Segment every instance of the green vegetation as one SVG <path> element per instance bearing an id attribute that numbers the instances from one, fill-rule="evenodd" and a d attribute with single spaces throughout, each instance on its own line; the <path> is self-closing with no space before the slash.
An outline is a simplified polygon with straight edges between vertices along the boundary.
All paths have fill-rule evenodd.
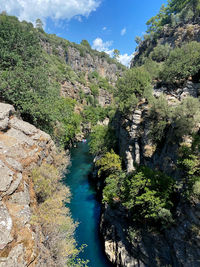
<path id="1" fill-rule="evenodd" d="M 103 190 L 103 201 L 113 205 L 120 202 L 127 210 L 133 221 L 138 222 L 142 222 L 161 223 L 165 226 L 173 222 L 171 210 L 173 206 L 172 199 L 172 195 L 174 188 L 174 180 L 170 177 L 161 172 L 153 170 L 147 167 L 141 166 L 136 168 L 136 171 L 130 174 L 125 174 L 122 170 L 121 161 L 118 155 L 112 150 L 109 152 L 105 153 L 103 157 L 98 160 L 96 164 L 99 168 L 98 174 L 100 177 L 105 179 L 105 186 Z"/>
<path id="2" fill-rule="evenodd" d="M 199 0 L 172 0 L 166 5 L 168 6 L 162 5 L 160 10 L 158 14 L 150 19 L 146 23 L 148 27 L 147 33 L 152 34 L 157 34 L 162 30 L 164 25 L 169 24 L 173 27 L 182 23 L 194 22 L 199 16 L 200 14 L 200 4 Z"/>
<path id="3" fill-rule="evenodd" d="M 184 44 L 181 48 L 176 48 L 170 52 L 169 58 L 165 61 L 162 72 L 161 71 L 160 78 L 165 82 L 170 83 L 174 83 L 177 81 L 184 80 L 198 73 L 200 69 L 200 44 L 196 42 L 191 42 L 187 44 Z"/>
<path id="4" fill-rule="evenodd" d="M 32 178 L 38 202 L 38 206 L 34 210 L 32 218 L 32 224 L 42 226 L 42 231 L 45 237 L 47 237 L 45 241 L 50 250 L 51 255 L 55 261 L 58 266 L 62 266 L 70 264 L 70 266 L 87 266 L 86 263 L 77 258 L 79 251 L 76 247 L 76 243 L 74 239 L 74 233 L 76 226 L 73 221 L 71 217 L 69 209 L 65 207 L 65 203 L 69 201 L 70 197 L 70 193 L 68 188 L 60 183 L 62 170 L 57 167 L 57 165 L 64 166 L 64 158 L 61 156 L 53 159 L 56 160 L 56 165 L 51 165 L 43 163 L 40 167 L 35 168 L 32 172 Z"/>
<path id="5" fill-rule="evenodd" d="M 172 106 L 169 105 L 165 97 L 161 95 L 158 99 L 153 99 L 151 107 L 149 117 L 151 121 L 150 134 L 152 139 L 155 143 L 159 143 L 165 135 L 167 130 L 173 129 L 173 136 L 174 140 L 179 140 L 185 135 L 191 134 L 195 132 L 195 127 L 200 121 L 200 103 L 198 99 L 192 97 L 188 97 L 183 100 L 180 104 Z"/>
<path id="6" fill-rule="evenodd" d="M 115 94 L 116 100 L 121 111 L 127 111 L 135 107 L 141 98 L 145 97 L 147 98 L 151 96 L 151 78 L 149 73 L 143 69 L 139 68 L 134 68 L 125 72 L 123 77 L 118 79 L 116 87 L 117 87 Z"/>
<path id="7" fill-rule="evenodd" d="M 43 34 L 34 29 L 32 23 L 20 22 L 16 18 L 5 15 L 0 15 L 0 97 L 5 101 L 14 105 L 21 114 L 22 118 L 32 123 L 37 127 L 51 134 L 61 145 L 65 145 L 72 141 L 79 128 L 80 120 L 74 112 L 75 103 L 69 99 L 63 99 L 60 95 L 60 87 L 57 81 L 61 80 L 61 77 L 65 74 L 71 75 L 68 67 L 63 67 L 62 63 L 54 56 L 49 55 L 41 49 L 38 34 Z"/>
<path id="8" fill-rule="evenodd" d="M 161 62 L 166 60 L 168 57 L 171 49 L 169 45 L 167 44 L 163 45 L 157 45 L 150 54 L 150 56 L 152 59 L 153 60 L 157 62 Z"/>
<path id="9" fill-rule="evenodd" d="M 93 127 L 92 128 L 90 136 L 90 140 L 89 144 L 90 148 L 90 152 L 95 155 L 100 155 L 105 153 L 115 146 L 115 140 L 116 140 L 114 132 L 111 128 L 107 126 L 97 125 Z"/>
<path id="10" fill-rule="evenodd" d="M 164 220 L 163 223 L 172 222 L 172 216 L 170 212 L 172 205 L 170 198 L 173 191 L 173 184 L 174 182 L 172 178 L 160 172 L 151 170 L 150 168 L 144 167 L 138 167 L 136 171 L 133 174 L 127 175 L 125 179 L 122 184 L 121 191 L 123 192 L 122 197 L 122 203 L 131 213 L 133 219 L 138 221 L 149 220 L 159 221 L 160 220 Z M 166 217 L 168 213 L 169 217 Z"/>
<path id="11" fill-rule="evenodd" d="M 189 199 L 192 197 L 200 199 L 200 137 L 197 133 L 193 137 L 193 141 L 191 145 L 191 146 L 187 144 L 182 144 L 179 150 L 179 159 L 178 161 L 179 167 L 183 172 L 183 174 L 182 195 L 188 198 Z"/>

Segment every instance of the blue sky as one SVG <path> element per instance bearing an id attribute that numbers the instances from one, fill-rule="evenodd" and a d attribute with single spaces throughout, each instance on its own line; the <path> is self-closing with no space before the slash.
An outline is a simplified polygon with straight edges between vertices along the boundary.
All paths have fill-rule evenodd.
<path id="1" fill-rule="evenodd" d="M 56 34 L 73 42 L 79 43 L 84 39 L 88 40 L 92 47 L 98 50 L 107 52 L 112 56 L 113 49 L 118 49 L 121 55 L 119 59 L 123 64 L 128 64 L 135 49 L 136 45 L 134 40 L 135 36 L 144 34 L 146 30 L 146 21 L 153 16 L 156 15 L 163 3 L 167 4 L 167 0 L 95 0 L 1 0 L 0 11 L 6 10 L 8 14 L 15 15 L 21 20 L 25 19 L 25 20 L 33 22 L 38 18 L 41 18 L 45 25 L 45 31 Z"/>

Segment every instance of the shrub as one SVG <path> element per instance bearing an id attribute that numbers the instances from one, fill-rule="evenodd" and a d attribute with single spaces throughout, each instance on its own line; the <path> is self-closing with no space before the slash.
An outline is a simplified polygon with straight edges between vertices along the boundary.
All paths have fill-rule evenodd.
<path id="1" fill-rule="evenodd" d="M 193 193 L 196 197 L 200 198 L 200 180 L 198 181 L 196 181 L 193 186 Z"/>
<path id="2" fill-rule="evenodd" d="M 97 85 L 95 84 L 90 84 L 90 89 L 93 96 L 96 97 L 99 95 L 99 89 Z"/>
<path id="3" fill-rule="evenodd" d="M 78 251 L 74 237 L 74 233 L 76 226 L 73 221 L 70 214 L 69 209 L 65 207 L 64 203 L 69 202 L 70 196 L 70 192 L 68 188 L 62 185 L 59 181 L 61 178 L 59 171 L 52 165 L 46 164 L 42 164 L 41 166 L 34 169 L 32 173 L 32 177 L 37 197 L 39 201 L 37 208 L 34 211 L 32 218 L 32 224 L 37 225 L 41 225 L 44 236 L 47 237 L 45 241 L 47 246 L 50 250 L 52 256 L 56 262 L 57 266 L 63 266 L 69 262 L 75 255 L 77 255 Z"/>
<path id="4" fill-rule="evenodd" d="M 168 57 L 171 49 L 169 44 L 161 45 L 160 44 L 156 46 L 150 54 L 150 56 L 154 61 L 159 62 L 165 61 Z"/>
<path id="5" fill-rule="evenodd" d="M 173 117 L 174 125 L 175 135 L 180 138 L 184 135 L 192 134 L 195 130 L 195 128 L 200 122 L 200 101 L 197 99 L 190 96 L 190 97 L 185 98 L 175 109 L 173 113 Z"/>
<path id="6" fill-rule="evenodd" d="M 48 164 L 44 164 L 37 168 L 32 171 L 32 177 L 35 189 L 36 194 L 39 200 L 39 202 L 42 202 L 48 198 L 57 190 L 58 182 L 60 178 L 58 170 L 54 167 Z"/>
<path id="7" fill-rule="evenodd" d="M 171 52 L 168 59 L 164 62 L 163 69 L 160 74 L 160 77 L 164 82 L 169 83 L 174 83 L 178 81 L 184 80 L 189 78 L 189 76 L 193 76 L 199 72 L 200 68 L 200 44 L 194 41 L 184 45 L 180 48 L 176 48 L 173 50 Z"/>
<path id="8" fill-rule="evenodd" d="M 139 99 L 145 96 L 150 94 L 151 92 L 150 87 L 151 89 L 151 80 L 150 76 L 148 72 L 142 69 L 138 68 L 134 68 L 125 72 L 124 76 L 121 78 L 119 78 L 116 85 L 117 89 L 115 93 L 116 99 L 120 109 L 122 111 L 128 110 L 136 106 Z"/>
<path id="9" fill-rule="evenodd" d="M 150 220 L 157 221 L 162 220 L 163 224 L 166 219 L 166 212 L 171 219 L 170 207 L 171 209 L 172 205 L 170 200 L 173 190 L 173 186 L 174 182 L 172 178 L 159 171 L 154 171 L 147 167 L 138 167 L 136 171 L 131 174 L 127 175 L 124 180 L 121 187 L 122 197 L 122 203 L 131 213 L 133 219 L 137 221 Z M 161 215 L 165 216 L 163 219 Z"/>
<path id="10" fill-rule="evenodd" d="M 149 115 L 151 120 L 150 131 L 150 136 L 155 143 L 157 143 L 161 141 L 164 136 L 166 128 L 171 122 L 172 111 L 164 95 L 162 95 L 157 99 L 153 98 L 152 104 Z"/>
<path id="11" fill-rule="evenodd" d="M 97 125 L 93 127 L 92 127 L 89 144 L 90 148 L 90 152 L 95 155 L 103 154 L 105 153 L 115 146 L 115 134 L 113 130 L 107 126 Z"/>

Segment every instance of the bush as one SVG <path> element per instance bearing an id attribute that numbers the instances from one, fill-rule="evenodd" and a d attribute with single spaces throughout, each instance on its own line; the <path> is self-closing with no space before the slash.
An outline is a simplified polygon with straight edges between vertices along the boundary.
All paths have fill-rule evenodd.
<path id="1" fill-rule="evenodd" d="M 161 172 L 154 171 L 147 167 L 138 167 L 136 171 L 131 174 L 127 175 L 124 180 L 121 187 L 122 196 L 122 203 L 131 213 L 133 219 L 137 221 L 150 220 L 157 221 L 161 220 L 165 224 L 166 216 L 166 212 L 171 219 L 170 207 L 171 209 L 172 205 L 170 200 L 173 190 L 173 186 L 174 182 L 172 178 L 168 176 Z"/>
<path id="2" fill-rule="evenodd" d="M 173 117 L 175 134 L 177 137 L 181 137 L 184 135 L 192 134 L 195 130 L 195 128 L 200 122 L 200 101 L 197 99 L 190 96 L 186 98 L 178 105 L 174 111 Z"/>
<path id="3" fill-rule="evenodd" d="M 140 98 L 144 97 L 145 96 L 146 97 L 151 94 L 151 80 L 150 76 L 148 72 L 142 69 L 138 68 L 134 68 L 125 72 L 124 76 L 121 78 L 119 78 L 116 85 L 117 89 L 115 93 L 116 100 L 118 104 L 121 111 L 125 111 L 136 106 Z"/>
<path id="4" fill-rule="evenodd" d="M 153 98 L 152 104 L 149 115 L 151 120 L 150 131 L 150 136 L 152 140 L 156 143 L 160 142 L 164 136 L 165 134 L 166 127 L 171 123 L 172 110 L 168 104 L 168 103 L 164 95 L 162 95 L 157 99 Z"/>
<path id="5" fill-rule="evenodd" d="M 159 62 L 165 61 L 168 57 L 171 49 L 169 44 L 161 45 L 160 44 L 156 46 L 150 54 L 150 56 L 154 61 Z"/>
<path id="6" fill-rule="evenodd" d="M 69 209 L 65 207 L 64 203 L 69 202 L 70 192 L 68 188 L 64 186 L 60 183 L 61 176 L 58 170 L 52 165 L 46 164 L 42 164 L 41 166 L 34 169 L 32 173 L 32 177 L 36 194 L 39 201 L 37 208 L 34 211 L 32 218 L 32 224 L 37 225 L 41 225 L 44 236 L 47 237 L 45 241 L 47 246 L 50 250 L 52 256 L 56 262 L 57 266 L 63 266 L 69 262 L 77 253 L 76 243 L 74 237 L 74 233 L 76 226 L 73 221 L 70 214 Z"/>
<path id="7" fill-rule="evenodd" d="M 99 89 L 97 85 L 95 84 L 90 84 L 90 89 L 93 96 L 96 97 L 99 95 Z"/>
<path id="8" fill-rule="evenodd" d="M 193 186 L 193 193 L 196 197 L 200 198 L 200 180 L 198 181 L 196 181 Z"/>
<path id="9" fill-rule="evenodd" d="M 115 134 L 113 130 L 107 126 L 97 125 L 93 127 L 92 127 L 89 144 L 90 148 L 90 153 L 94 154 L 95 155 L 100 155 L 105 153 L 115 146 Z"/>
<path id="10" fill-rule="evenodd" d="M 178 165 L 183 174 L 182 187 L 182 194 L 189 199 L 194 195 L 194 196 L 199 197 L 199 191 L 200 171 L 200 152 L 199 148 L 200 144 L 200 139 L 198 134 L 197 134 L 193 136 L 193 141 L 191 146 L 182 145 L 179 150 L 179 154 Z"/>
<path id="11" fill-rule="evenodd" d="M 175 83 L 175 82 L 187 79 L 191 76 L 193 76 L 199 72 L 200 68 L 200 44 L 194 41 L 184 45 L 180 48 L 176 48 L 173 50 L 171 52 L 168 59 L 166 60 L 164 64 L 163 69 L 160 74 L 160 77 L 164 82 L 169 83 Z"/>

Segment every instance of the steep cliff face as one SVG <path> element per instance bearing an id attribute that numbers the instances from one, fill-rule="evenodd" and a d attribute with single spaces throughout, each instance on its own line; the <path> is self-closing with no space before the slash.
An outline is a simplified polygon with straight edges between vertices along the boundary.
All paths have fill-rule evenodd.
<path id="1" fill-rule="evenodd" d="M 108 62 L 105 57 L 101 57 L 101 54 L 97 52 L 98 54 L 89 53 L 85 53 L 84 56 L 81 56 L 81 52 L 77 49 L 74 47 L 69 46 L 67 50 L 66 61 L 75 71 L 83 72 L 88 73 L 92 72 L 96 70 L 102 77 L 107 77 L 110 81 L 115 82 L 117 79 L 117 75 L 120 75 L 122 72 L 122 66 L 118 65 L 118 66 L 113 62 Z"/>
<path id="2" fill-rule="evenodd" d="M 200 42 L 200 26 L 197 22 L 194 24 L 184 24 L 174 27 L 170 27 L 169 25 L 165 25 L 159 35 L 152 39 L 153 38 L 148 38 L 140 43 L 137 51 L 131 63 L 131 67 L 133 67 L 138 64 L 142 64 L 142 57 L 144 54 L 147 56 L 150 54 L 157 45 L 163 45 L 167 44 L 168 45 L 172 48 L 174 48 L 181 45 L 185 42 L 194 41 Z"/>
<path id="3" fill-rule="evenodd" d="M 177 204 L 175 218 L 175 224 L 168 228 L 164 228 L 159 231 L 149 231 L 145 224 L 141 227 L 135 226 L 129 221 L 126 210 L 119 205 L 119 207 L 112 208 L 106 205 L 104 209 L 101 221 L 101 232 L 104 237 L 105 243 L 105 250 L 108 257 L 116 266 L 126 266 L 131 267 L 138 266 L 195 266 L 200 265 L 200 245 L 199 241 L 200 237 L 200 205 L 197 199 L 189 203 L 185 203 L 177 200 Z M 117 114 L 113 124 L 116 130 L 120 155 L 123 159 L 126 167 L 127 172 L 131 172 L 135 169 L 134 165 L 135 163 L 147 166 L 164 172 L 173 177 L 179 177 L 179 171 L 176 167 L 177 163 L 179 145 L 171 139 L 172 132 L 168 132 L 159 147 L 155 145 L 149 135 L 150 131 L 149 107 L 145 100 L 141 100 L 136 109 L 128 115 L 123 115 Z M 157 97 L 163 93 L 171 106 L 180 102 L 187 96 L 199 97 L 200 93 L 200 84 L 195 84 L 189 81 L 181 88 L 177 88 L 170 91 L 169 88 L 154 88 L 154 96 Z M 134 229 L 134 236 L 130 237 L 129 228 Z M 191 140 L 186 136 L 184 142 L 189 144 Z"/>
<path id="4" fill-rule="evenodd" d="M 99 91 L 98 96 L 94 96 L 102 108 L 103 107 L 109 105 L 112 101 L 113 97 L 111 91 L 105 88 L 105 83 L 111 86 L 115 86 L 118 77 L 121 76 L 126 67 L 121 64 L 114 59 L 110 58 L 106 53 L 97 51 L 85 46 L 81 44 L 79 45 L 57 37 L 53 40 L 51 36 L 41 36 L 40 41 L 42 48 L 50 55 L 57 58 L 59 64 L 62 63 L 62 68 L 67 67 L 71 73 L 73 77 L 68 77 L 71 75 L 64 75 L 60 81 L 61 87 L 61 95 L 65 97 L 69 97 L 77 100 L 79 103 L 82 102 L 85 104 L 80 97 L 84 94 L 86 98 L 91 96 L 94 97 L 93 93 L 91 89 L 91 83 L 95 84 L 99 87 Z M 99 79 L 93 80 L 89 77 L 93 73 L 97 73 Z M 103 84 L 101 83 L 103 78 Z"/>
<path id="5" fill-rule="evenodd" d="M 37 204 L 32 181 L 30 177 L 30 171 L 36 166 L 44 162 L 51 164 L 54 162 L 54 157 L 56 154 L 56 147 L 48 134 L 36 128 L 32 125 L 17 118 L 13 106 L 6 104 L 0 103 L 0 166 L 1 170 L 0 179 L 0 267 L 29 266 L 55 266 L 48 249 L 43 245 L 44 239 L 40 228 L 31 226 L 32 209 L 38 206 Z"/>
<path id="6" fill-rule="evenodd" d="M 158 148 L 153 144 L 149 135 L 150 133 L 150 122 L 148 114 L 149 110 L 149 107 L 145 100 L 140 102 L 138 106 L 132 113 L 125 117 L 118 115 L 115 121 L 115 127 L 117 130 L 117 132 L 119 143 L 120 154 L 125 161 L 127 170 L 129 172 L 134 170 L 134 163 L 140 164 L 155 168 L 157 166 L 161 170 L 169 174 L 174 175 L 174 162 L 176 162 L 177 154 L 178 144 L 171 142 L 170 135 L 170 131 L 162 142 L 162 146 Z M 157 88 L 155 87 L 153 93 L 155 97 L 159 97 L 163 93 L 169 104 L 172 105 L 179 103 L 187 96 L 198 97 L 200 94 L 200 84 L 189 81 L 182 88 L 178 88 L 169 90 L 167 87 Z"/>
<path id="7" fill-rule="evenodd" d="M 200 265 L 200 250 L 200 207 L 199 203 L 193 203 L 193 206 L 183 205 L 178 208 L 176 221 L 176 225 L 167 229 L 163 229 L 162 233 L 154 232 L 149 232 L 144 226 L 140 228 L 134 227 L 135 234 L 131 239 L 127 238 L 128 234 L 128 223 L 125 223 L 127 219 L 123 210 L 118 209 L 114 210 L 106 207 L 103 214 L 101 222 L 101 233 L 103 234 L 105 241 L 105 250 L 108 257 L 116 266 L 123 267 L 142 267 L 153 266 L 151 267 L 164 266 L 187 267 L 191 266 L 195 267 Z"/>
<path id="8" fill-rule="evenodd" d="M 61 83 L 61 95 L 64 97 L 69 97 L 76 100 L 84 105 L 87 105 L 87 103 L 85 99 L 81 99 L 81 93 L 83 92 L 86 97 L 92 96 L 92 94 L 89 84 L 84 85 L 77 81 L 72 82 L 66 80 Z M 96 98 L 98 102 L 101 107 L 105 107 L 111 104 L 113 99 L 113 95 L 107 91 L 103 89 L 100 89 L 99 92 L 98 96 Z"/>

